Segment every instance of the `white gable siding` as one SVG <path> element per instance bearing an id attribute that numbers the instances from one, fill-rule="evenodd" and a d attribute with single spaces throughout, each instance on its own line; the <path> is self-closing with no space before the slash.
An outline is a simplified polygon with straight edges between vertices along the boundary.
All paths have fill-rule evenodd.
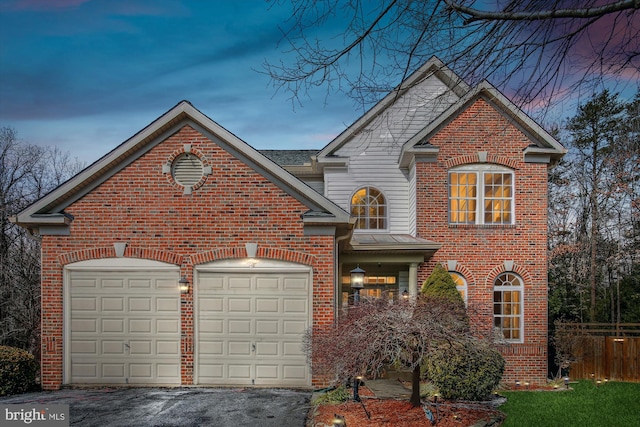
<path id="1" fill-rule="evenodd" d="M 409 234 L 416 236 L 417 228 L 417 224 L 416 215 L 417 211 L 416 204 L 416 180 L 415 167 L 411 167 L 409 171 L 409 186 L 408 207 L 409 213 Z"/>
<path id="2" fill-rule="evenodd" d="M 338 156 L 349 158 L 348 169 L 325 169 L 325 196 L 349 212 L 351 195 L 359 188 L 366 186 L 376 187 L 384 193 L 389 207 L 389 227 L 387 231 L 391 233 L 406 233 L 415 234 L 415 191 L 411 190 L 411 181 L 407 172 L 399 169 L 398 158 L 402 145 L 459 98 L 438 79 L 433 75 L 415 86 L 333 153 Z"/>

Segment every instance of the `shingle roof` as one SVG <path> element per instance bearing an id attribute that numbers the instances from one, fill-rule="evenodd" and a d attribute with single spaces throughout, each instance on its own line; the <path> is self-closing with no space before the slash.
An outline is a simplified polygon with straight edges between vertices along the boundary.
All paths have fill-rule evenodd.
<path id="1" fill-rule="evenodd" d="M 319 150 L 257 150 L 263 155 L 280 166 L 299 166 L 311 163 L 311 157 L 319 152 Z"/>

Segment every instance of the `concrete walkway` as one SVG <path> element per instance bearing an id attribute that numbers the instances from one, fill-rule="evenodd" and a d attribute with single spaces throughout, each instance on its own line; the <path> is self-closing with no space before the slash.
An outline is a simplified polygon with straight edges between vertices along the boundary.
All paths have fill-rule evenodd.
<path id="1" fill-rule="evenodd" d="M 369 380 L 365 381 L 365 386 L 373 392 L 377 398 L 406 399 L 408 399 L 411 395 L 411 390 L 407 389 L 398 379 L 393 379 L 383 379 Z"/>

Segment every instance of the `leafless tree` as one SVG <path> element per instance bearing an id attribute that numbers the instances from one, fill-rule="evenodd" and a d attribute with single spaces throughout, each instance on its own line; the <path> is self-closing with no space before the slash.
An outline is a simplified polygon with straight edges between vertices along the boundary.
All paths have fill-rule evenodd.
<path id="1" fill-rule="evenodd" d="M 313 88 L 320 86 L 343 91 L 365 105 L 380 98 L 380 94 L 392 91 L 392 87 L 435 54 L 471 85 L 486 78 L 510 96 L 521 107 L 535 102 L 535 107 L 548 105 L 568 94 L 585 93 L 589 95 L 606 80 L 636 83 L 640 72 L 640 2 L 636 0 L 565 0 L 561 1 L 517 0 L 482 3 L 472 0 L 366 0 L 272 0 L 281 3 L 291 3 L 293 14 L 282 26 L 283 40 L 288 48 L 287 55 L 278 62 L 265 62 L 265 72 L 270 75 L 276 88 L 289 91 L 293 98 L 298 100 Z"/>
<path id="2" fill-rule="evenodd" d="M 9 217 L 18 212 L 80 170 L 84 165 L 58 149 L 37 146 L 26 143 L 18 139 L 16 130 L 4 126 L 0 130 L 0 327 L 0 344 L 19 347 L 39 355 L 40 299 L 40 246 L 37 238 L 28 234 L 27 231 L 11 223 Z"/>
<path id="3" fill-rule="evenodd" d="M 416 302 L 404 301 L 389 303 L 386 299 L 363 301 L 349 309 L 337 322 L 333 327 L 322 328 L 308 331 L 305 338 L 305 351 L 313 372 L 335 383 L 339 383 L 347 379 L 367 375 L 374 378 L 379 375 L 390 365 L 410 369 L 413 373 L 413 381 L 411 401 L 414 406 L 420 406 L 419 386 L 421 365 L 428 355 L 442 345 L 450 345 L 473 340 L 464 306 L 442 298 L 421 295 Z"/>

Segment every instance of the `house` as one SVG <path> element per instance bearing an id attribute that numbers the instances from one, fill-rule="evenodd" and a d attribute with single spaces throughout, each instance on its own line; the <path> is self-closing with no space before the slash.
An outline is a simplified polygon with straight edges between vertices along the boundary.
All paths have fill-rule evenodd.
<path id="1" fill-rule="evenodd" d="M 11 219 L 42 239 L 42 386 L 52 390 L 66 384 L 259 385 L 308 387 L 322 382 L 312 377 L 301 349 L 301 336 L 308 327 L 330 325 L 351 300 L 349 272 L 357 266 L 367 271 L 362 297 L 414 296 L 437 262 L 447 267 L 474 313 L 472 318 L 481 331 L 499 336 L 507 363 L 505 380 L 545 381 L 547 374 L 547 171 L 566 151 L 559 143 L 486 81 L 470 88 L 436 58 L 432 59 L 320 151 L 278 150 L 258 151 L 184 101 L 65 183 Z"/>

